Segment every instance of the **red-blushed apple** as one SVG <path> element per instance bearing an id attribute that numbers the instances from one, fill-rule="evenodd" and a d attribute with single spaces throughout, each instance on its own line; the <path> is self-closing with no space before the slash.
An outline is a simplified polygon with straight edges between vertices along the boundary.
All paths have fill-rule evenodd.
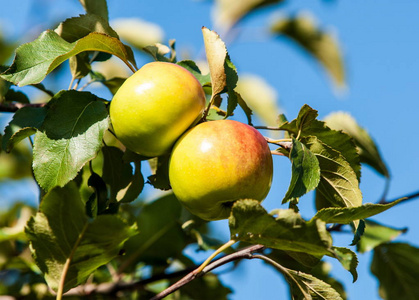
<path id="1" fill-rule="evenodd" d="M 186 69 L 176 64 L 164 62 L 153 62 L 145 65 L 124 82 L 112 99 L 110 107 L 110 117 L 114 131 L 119 140 L 129 149 L 139 154 L 150 157 L 159 156 L 169 152 L 176 140 L 196 121 L 201 118 L 205 103 L 205 95 L 202 87 L 196 78 Z"/>
<path id="2" fill-rule="evenodd" d="M 215 220 L 224 219 L 229 217 L 232 204 L 237 200 L 247 198 L 262 201 L 267 195 L 270 189 L 273 173 L 273 165 L 271 152 L 265 139 L 257 130 L 250 126 L 240 122 L 231 120 L 219 120 L 201 123 L 186 132 L 176 143 L 172 152 L 169 164 L 169 178 L 174 193 L 178 200 L 192 213 L 205 220 Z"/>

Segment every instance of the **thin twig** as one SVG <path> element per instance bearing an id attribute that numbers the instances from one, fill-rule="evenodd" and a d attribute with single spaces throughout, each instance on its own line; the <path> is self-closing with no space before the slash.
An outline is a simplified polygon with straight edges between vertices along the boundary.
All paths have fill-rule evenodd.
<path id="1" fill-rule="evenodd" d="M 275 130 L 279 131 L 280 130 L 284 130 L 279 128 L 280 127 L 268 126 L 252 126 L 256 129 L 261 130 Z"/>
<path id="2" fill-rule="evenodd" d="M 405 202 L 409 200 L 412 200 L 419 197 L 419 191 L 417 191 L 412 193 L 411 193 L 407 195 L 390 200 L 382 200 L 378 203 L 381 204 L 387 204 L 392 203 L 400 199 L 404 199 L 400 202 Z"/>
<path id="3" fill-rule="evenodd" d="M 19 103 L 14 102 L 10 103 L 1 103 L 0 106 L 0 112 L 15 112 L 20 109 L 24 107 L 42 107 L 46 105 L 47 103 L 29 103 L 23 104 L 25 103 Z"/>
<path id="4" fill-rule="evenodd" d="M 245 258 L 247 259 L 251 259 L 254 252 L 261 251 L 265 248 L 263 245 L 257 244 L 259 245 L 253 245 L 240 250 L 234 253 L 225 256 L 207 265 L 201 272 L 197 273 L 195 269 L 177 282 L 166 289 L 149 300 L 158 300 L 162 299 L 196 278 L 204 276 L 207 273 L 218 267 L 233 261 L 236 260 Z"/>

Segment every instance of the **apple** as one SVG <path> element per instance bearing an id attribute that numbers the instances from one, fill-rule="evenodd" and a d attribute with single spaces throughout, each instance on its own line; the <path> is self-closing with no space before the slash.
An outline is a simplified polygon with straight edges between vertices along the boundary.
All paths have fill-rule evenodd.
<path id="1" fill-rule="evenodd" d="M 273 173 L 273 165 L 271 152 L 265 138 L 254 128 L 241 122 L 230 120 L 218 120 L 201 123 L 187 131 L 176 143 L 171 154 L 169 165 L 169 178 L 174 195 L 190 212 L 205 220 L 216 220 L 228 218 L 230 214 L 232 204 L 239 199 L 253 199 L 261 201 L 266 197 L 270 189 Z"/>
<path id="2" fill-rule="evenodd" d="M 145 65 L 126 80 L 117 91 L 110 104 L 110 118 L 116 136 L 127 148 L 139 154 L 150 157 L 159 156 L 169 152 L 175 142 L 192 124 L 200 119 L 205 106 L 205 94 L 202 87 L 196 78 L 186 69 L 176 64 L 164 62 L 153 62 Z"/>

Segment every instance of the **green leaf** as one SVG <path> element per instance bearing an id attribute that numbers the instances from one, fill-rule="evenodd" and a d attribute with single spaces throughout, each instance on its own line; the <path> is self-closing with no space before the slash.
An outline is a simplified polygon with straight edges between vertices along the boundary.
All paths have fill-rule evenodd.
<path id="1" fill-rule="evenodd" d="M 333 247 L 333 248 L 335 255 L 345 269 L 349 271 L 352 274 L 354 283 L 357 280 L 358 276 L 356 269 L 357 265 L 358 265 L 358 261 L 357 257 L 355 253 L 349 249 L 341 247 Z"/>
<path id="2" fill-rule="evenodd" d="M 253 114 L 252 110 L 247 104 L 242 97 L 237 91 L 236 93 L 237 101 L 239 106 L 241 107 L 245 114 L 249 125 L 252 126 L 252 114 Z"/>
<path id="3" fill-rule="evenodd" d="M 348 224 L 356 220 L 365 219 L 385 211 L 390 208 L 399 203 L 403 201 L 403 198 L 396 201 L 386 204 L 377 204 L 367 203 L 363 205 L 355 207 L 334 207 L 326 208 L 319 210 L 313 218 L 317 218 L 327 223 L 331 223 Z"/>
<path id="4" fill-rule="evenodd" d="M 232 27 L 243 18 L 247 15 L 250 14 L 259 8 L 276 3 L 282 2 L 284 0 L 243 0 L 239 1 L 221 0 L 217 0 L 216 3 L 215 12 L 213 15 L 217 26 L 221 27 L 225 30 L 228 30 Z"/>
<path id="5" fill-rule="evenodd" d="M 327 206 L 344 207 L 356 207 L 362 205 L 362 195 L 359 187 L 359 183 L 355 173 L 350 165 L 340 153 L 322 142 L 315 137 L 308 137 L 301 140 L 317 158 L 320 166 L 320 182 L 317 188 L 317 196 L 323 198 L 329 205 Z"/>
<path id="6" fill-rule="evenodd" d="M 147 46 L 143 48 L 144 51 L 152 56 L 156 61 L 169 62 L 174 62 L 174 60 L 166 56 L 167 54 L 172 53 L 172 49 L 165 45 L 160 43 L 155 43 L 157 44 Z M 173 57 L 173 55 L 170 56 Z"/>
<path id="7" fill-rule="evenodd" d="M 85 10 L 88 14 L 92 14 L 97 15 L 101 17 L 105 20 L 108 20 L 108 9 L 106 0 L 79 0 Z"/>
<path id="8" fill-rule="evenodd" d="M 86 184 L 94 189 L 94 194 L 91 195 L 86 203 L 86 213 L 89 217 L 94 218 L 101 214 L 105 212 L 109 205 L 108 192 L 106 184 L 104 180 L 96 172 L 92 172 Z"/>
<path id="9" fill-rule="evenodd" d="M 137 218 L 137 223 L 141 231 L 140 235 L 135 236 L 128 240 L 125 246 L 126 252 L 123 263 L 124 268 L 135 267 L 134 263 L 138 261 L 166 266 L 170 258 L 176 258 L 180 256 L 186 244 L 186 235 L 182 229 L 179 219 L 181 215 L 182 208 L 179 202 L 172 194 L 168 194 L 154 201 L 143 206 Z"/>
<path id="10" fill-rule="evenodd" d="M 390 177 L 390 175 L 386 165 L 381 156 L 377 146 L 371 137 L 365 129 L 358 125 L 356 121 L 350 114 L 343 112 L 337 112 L 331 114 L 325 118 L 326 125 L 335 130 L 342 130 L 353 138 L 358 148 L 359 153 L 361 162 L 365 163 L 369 165 L 382 175 L 388 178 Z"/>
<path id="11" fill-rule="evenodd" d="M 304 273 L 300 271 L 296 271 L 288 269 L 285 269 L 283 273 L 286 277 L 287 280 L 290 285 L 291 296 L 293 300 L 305 300 L 309 299 L 316 300 L 342 300 L 341 296 L 332 286 L 325 282 L 309 274 Z"/>
<path id="12" fill-rule="evenodd" d="M 36 133 L 36 132 L 42 125 L 46 115 L 47 109 L 46 107 L 23 107 L 14 114 L 13 118 L 5 129 L 5 134 L 2 140 L 2 147 L 6 152 L 10 152 L 16 144 L 25 138 Z"/>
<path id="13" fill-rule="evenodd" d="M 271 249 L 269 254 L 267 256 L 272 259 L 276 262 L 285 267 L 290 269 L 297 270 L 305 272 L 310 272 L 310 270 L 321 262 L 322 255 L 315 256 L 303 252 L 285 251 L 275 249 Z"/>
<path id="14" fill-rule="evenodd" d="M 121 43 L 118 39 L 104 34 L 94 32 L 72 43 L 67 42 L 55 32 L 49 30 L 42 33 L 35 41 L 17 47 L 15 60 L 12 65 L 6 72 L 1 75 L 2 78 L 20 86 L 39 83 L 53 70 L 69 58 L 85 51 L 96 51 L 108 53 L 117 56 L 131 68 L 135 67 L 135 62 L 133 54 L 130 48 Z"/>
<path id="15" fill-rule="evenodd" d="M 124 152 L 120 149 L 116 147 L 105 146 L 102 149 L 104 160 L 102 176 L 103 180 L 110 186 L 110 198 L 111 202 L 117 202 L 118 198 L 117 196 L 119 191 L 127 187 L 130 183 L 133 176 L 133 169 L 130 163 L 124 162 L 123 159 Z"/>
<path id="16" fill-rule="evenodd" d="M 226 78 L 228 98 L 227 107 L 227 114 L 225 118 L 226 118 L 232 115 L 238 104 L 237 93 L 233 90 L 235 89 L 237 85 L 238 79 L 237 71 L 235 66 L 231 61 L 229 55 L 227 54 L 225 65 Z M 242 101 L 244 102 L 243 98 Z"/>
<path id="17" fill-rule="evenodd" d="M 314 255 L 322 255 L 331 253 L 332 240 L 330 235 L 326 230 L 325 223 L 318 219 L 308 222 L 304 221 L 300 215 L 292 210 L 276 210 L 277 217 L 268 214 L 258 201 L 246 199 L 237 201 L 233 206 L 231 215 L 229 219 L 229 223 L 231 239 L 256 244 L 262 244 L 268 247 L 276 249 L 303 252 Z"/>
<path id="18" fill-rule="evenodd" d="M 318 27 L 318 26 L 311 17 L 302 14 L 287 18 L 281 18 L 275 21 L 271 26 L 271 30 L 275 35 L 284 36 L 294 41 L 321 63 L 338 87 L 345 87 L 345 72 L 344 63 L 341 50 L 338 42 L 335 38 L 333 34 L 329 33 Z"/>
<path id="19" fill-rule="evenodd" d="M 108 80 L 103 81 L 102 84 L 104 84 L 109 90 L 112 94 L 113 96 L 124 82 L 125 82 L 126 78 L 116 77 L 115 77 Z"/>
<path id="20" fill-rule="evenodd" d="M 292 163 L 292 172 L 291 181 L 287 192 L 282 202 L 283 203 L 289 202 L 302 196 L 308 192 L 316 188 L 319 183 L 320 179 L 320 170 L 319 163 L 316 157 L 307 147 L 297 140 L 293 138 L 292 141 L 292 148 L 290 154 L 290 159 Z"/>
<path id="21" fill-rule="evenodd" d="M 177 64 L 183 67 L 192 73 L 201 84 L 203 86 L 210 86 L 211 84 L 211 78 L 209 73 L 203 76 L 199 68 L 194 61 L 190 60 L 181 60 L 183 61 L 179 61 Z"/>
<path id="22" fill-rule="evenodd" d="M 28 97 L 23 93 L 19 91 L 16 91 L 12 89 L 8 89 L 8 90 L 4 97 L 4 101 L 9 102 L 28 103 L 30 102 Z"/>
<path id="23" fill-rule="evenodd" d="M 319 279 L 327 283 L 332 286 L 332 288 L 339 292 L 340 296 L 345 300 L 347 299 L 347 297 L 343 284 L 337 280 L 333 275 L 332 277 L 330 273 L 331 269 L 331 265 L 329 263 L 322 261 L 320 261 L 316 266 L 315 268 L 311 270 L 310 274 Z"/>
<path id="24" fill-rule="evenodd" d="M 416 300 L 419 294 L 419 287 L 418 283 L 419 273 L 419 248 L 413 246 L 405 243 L 387 243 L 379 246 L 374 249 L 374 254 L 371 266 L 372 273 L 376 276 L 380 283 L 379 289 L 379 293 L 382 298 L 386 300 Z"/>
<path id="25" fill-rule="evenodd" d="M 357 226 L 355 230 L 354 237 L 350 245 L 351 246 L 357 245 L 361 239 L 365 231 L 365 221 L 362 219 L 360 219 Z"/>
<path id="26" fill-rule="evenodd" d="M 24 231 L 25 226 L 27 222 L 34 213 L 34 209 L 22 203 L 15 203 L 13 206 L 9 207 L 7 211 L 0 211 L 0 243 L 7 241 L 11 241 L 13 244 L 17 241 L 25 241 L 26 237 Z M 0 267 L 3 265 L 0 263 Z"/>
<path id="27" fill-rule="evenodd" d="M 333 130 L 326 126 L 327 123 L 317 120 L 318 112 L 306 104 L 302 106 L 296 119 L 290 122 L 284 122 L 279 129 L 283 129 L 296 136 L 303 137 L 315 136 L 324 143 L 340 153 L 350 165 L 355 172 L 359 181 L 361 174 L 361 168 L 359 155 L 355 144 L 352 138 L 347 134 L 340 131 Z"/>
<path id="28" fill-rule="evenodd" d="M 155 158 L 154 158 L 149 161 L 151 166 L 153 175 L 148 176 L 148 180 L 147 183 L 151 184 L 154 188 L 162 190 L 167 190 L 171 189 L 169 178 L 169 166 L 170 154 L 166 155 L 165 155 Z"/>
<path id="29" fill-rule="evenodd" d="M 136 162 L 135 164 L 135 168 L 134 175 L 132 176 L 130 181 L 128 185 L 117 194 L 117 200 L 122 203 L 128 203 L 133 201 L 137 199 L 141 193 L 145 185 L 144 178 L 141 172 L 141 162 Z"/>
<path id="30" fill-rule="evenodd" d="M 60 280 L 64 280 L 64 291 L 82 283 L 99 267 L 107 263 L 118 255 L 121 248 L 126 240 L 137 233 L 135 226 L 129 226 L 116 216 L 110 215 L 103 215 L 90 222 L 85 214 L 85 208 L 80 196 L 78 189 L 75 184 L 70 184 L 62 188 L 56 188 L 47 193 L 42 200 L 39 212 L 28 222 L 26 233 L 31 243 L 31 248 L 36 262 L 43 273 L 48 284 L 54 291 L 58 290 Z"/>
<path id="31" fill-rule="evenodd" d="M 372 250 L 379 245 L 385 243 L 390 242 L 403 233 L 407 232 L 407 228 L 402 229 L 398 229 L 380 224 L 374 221 L 370 220 L 365 220 L 365 231 L 360 241 L 357 245 L 357 252 L 364 253 Z"/>
<path id="32" fill-rule="evenodd" d="M 36 133 L 35 137 L 33 153 L 33 168 L 35 177 L 40 186 L 47 191 L 56 186 L 63 186 L 75 177 L 84 164 L 93 159 L 101 148 L 103 136 L 109 125 L 108 113 L 104 102 L 91 93 L 72 90 L 59 92 L 49 103 L 48 110 L 42 128 Z"/>
<path id="33" fill-rule="evenodd" d="M 84 37 L 93 32 L 102 33 L 110 36 L 115 38 L 119 38 L 117 33 L 112 29 L 107 21 L 103 18 L 98 15 L 90 14 L 80 15 L 80 16 L 67 19 L 58 26 L 54 31 L 61 36 L 65 41 L 72 43 Z"/>

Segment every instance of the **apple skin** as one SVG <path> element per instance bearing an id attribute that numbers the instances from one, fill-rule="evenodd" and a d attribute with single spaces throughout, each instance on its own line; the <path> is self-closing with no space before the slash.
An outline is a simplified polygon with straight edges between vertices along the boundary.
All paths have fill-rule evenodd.
<path id="1" fill-rule="evenodd" d="M 220 120 L 201 123 L 186 132 L 176 143 L 172 152 L 169 164 L 169 178 L 174 194 L 183 205 L 192 213 L 208 221 L 228 218 L 234 201 L 247 198 L 262 201 L 267 195 L 270 189 L 273 173 L 273 165 L 271 152 L 265 139 L 257 130 L 250 126 L 237 121 L 229 120 Z"/>
<path id="2" fill-rule="evenodd" d="M 145 65 L 125 81 L 114 96 L 110 105 L 110 117 L 114 131 L 119 140 L 129 149 L 139 154 L 150 157 L 159 156 L 169 152 L 176 140 L 196 121 L 200 118 L 205 107 L 205 94 L 202 87 L 196 78 L 186 69 L 176 64 L 163 62 L 153 62 Z"/>

